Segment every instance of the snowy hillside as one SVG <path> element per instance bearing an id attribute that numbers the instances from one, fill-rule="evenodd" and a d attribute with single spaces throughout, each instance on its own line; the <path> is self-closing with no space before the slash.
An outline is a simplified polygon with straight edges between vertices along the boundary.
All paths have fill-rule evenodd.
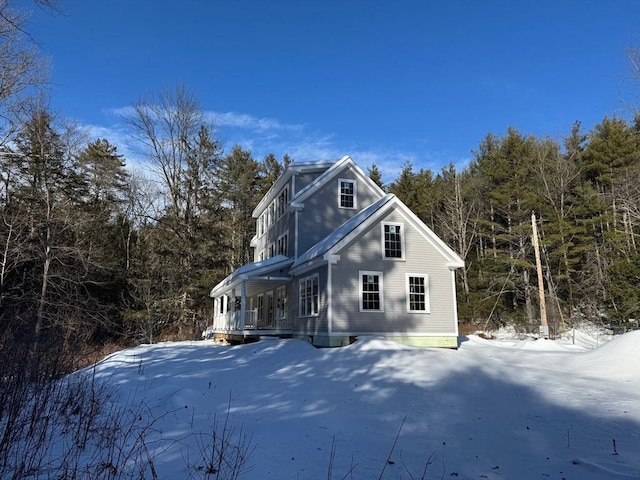
<path id="1" fill-rule="evenodd" d="M 160 479 L 188 478 L 187 466 L 204 469 L 202 434 L 210 435 L 214 417 L 223 418 L 230 400 L 229 425 L 250 435 L 254 450 L 245 479 L 325 479 L 331 467 L 332 478 L 379 479 L 396 479 L 421 478 L 426 465 L 426 478 L 503 479 L 579 479 L 640 478 L 640 330 L 613 340 L 596 349 L 547 340 L 485 340 L 474 335 L 464 339 L 459 350 L 422 349 L 408 347 L 376 338 L 365 338 L 346 348 L 317 349 L 302 341 L 266 339 L 251 345 L 224 347 L 209 341 L 138 346 L 112 355 L 97 365 L 97 377 L 118 388 L 120 401 L 134 406 L 143 403 L 155 421 L 149 443 Z"/>

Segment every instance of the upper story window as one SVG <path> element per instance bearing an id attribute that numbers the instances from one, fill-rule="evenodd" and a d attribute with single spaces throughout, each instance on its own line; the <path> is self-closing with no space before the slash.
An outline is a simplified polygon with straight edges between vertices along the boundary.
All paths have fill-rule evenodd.
<path id="1" fill-rule="evenodd" d="M 258 233 L 258 237 L 261 237 L 265 232 L 265 215 L 263 212 L 263 214 L 259 216 L 258 221 L 257 229 Z"/>
<path id="2" fill-rule="evenodd" d="M 284 234 L 278 238 L 277 243 L 276 253 L 277 255 L 281 255 L 288 256 L 288 233 Z"/>
<path id="3" fill-rule="evenodd" d="M 383 292 L 383 276 L 382 272 L 374 271 L 359 271 L 359 278 L 360 302 L 360 311 L 384 311 Z"/>
<path id="4" fill-rule="evenodd" d="M 278 197 L 278 217 L 280 217 L 285 214 L 286 205 L 288 204 L 289 200 L 288 196 L 289 193 L 288 186 L 285 186 L 283 190 L 280 193 Z"/>
<path id="5" fill-rule="evenodd" d="M 404 229 L 402 224 L 388 223 L 382 223 L 382 236 L 383 258 L 388 259 L 404 259 Z"/>
<path id="6" fill-rule="evenodd" d="M 352 209 L 357 208 L 356 189 L 356 181 L 348 179 L 339 179 L 338 183 L 339 193 L 339 208 L 348 208 Z"/>

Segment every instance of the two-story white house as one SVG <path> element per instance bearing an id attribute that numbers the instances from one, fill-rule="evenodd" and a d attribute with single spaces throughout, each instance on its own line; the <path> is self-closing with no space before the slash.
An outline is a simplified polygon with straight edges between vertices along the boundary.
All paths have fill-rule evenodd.
<path id="1" fill-rule="evenodd" d="M 458 326 L 456 304 L 455 269 L 465 266 L 460 257 L 449 247 L 394 195 L 385 193 L 347 155 L 337 161 L 291 163 L 252 212 L 257 223 L 256 234 L 253 240 L 254 262 L 240 267 L 211 290 L 214 306 L 213 324 L 206 334 L 228 338 L 262 335 L 289 335 L 307 340 L 316 346 L 342 346 L 358 335 L 379 335 L 408 344 L 426 346 L 457 347 Z"/>

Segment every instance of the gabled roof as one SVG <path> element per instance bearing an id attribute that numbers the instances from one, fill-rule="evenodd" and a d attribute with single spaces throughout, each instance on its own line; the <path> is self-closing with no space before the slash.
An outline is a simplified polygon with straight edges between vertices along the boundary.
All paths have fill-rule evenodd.
<path id="1" fill-rule="evenodd" d="M 339 227 L 298 257 L 292 266 L 293 269 L 322 256 L 326 253 L 340 241 L 352 232 L 386 204 L 395 197 L 393 194 L 388 194 L 359 212 L 344 223 Z"/>
<path id="2" fill-rule="evenodd" d="M 260 201 L 253 211 L 252 217 L 257 218 L 287 183 L 293 175 L 308 172 L 322 172 L 317 178 L 304 188 L 294 194 L 290 200 L 292 202 L 301 202 L 332 179 L 346 166 L 350 166 L 359 178 L 363 181 L 367 182 L 371 189 L 383 196 L 384 192 L 347 154 L 336 161 L 292 162 L 278 178 L 274 184 Z"/>
<path id="3" fill-rule="evenodd" d="M 257 262 L 244 265 L 237 269 L 214 287 L 210 293 L 211 297 L 241 283 L 241 281 L 260 276 L 264 276 L 272 272 L 287 268 L 293 263 L 293 259 L 287 257 L 282 255 L 278 255 L 268 259 Z"/>
<path id="4" fill-rule="evenodd" d="M 399 209 L 419 231 L 448 261 L 451 268 L 460 268 L 464 266 L 463 260 L 447 245 L 402 202 L 394 194 L 388 194 L 358 213 L 301 255 L 291 266 L 291 270 L 301 269 L 305 265 L 322 258 L 327 254 L 331 255 L 338 251 L 353 240 L 362 232 L 378 221 L 387 212 L 393 208 Z"/>
<path id="5" fill-rule="evenodd" d="M 302 202 L 312 194 L 328 182 L 335 178 L 344 167 L 350 166 L 353 170 L 362 180 L 367 182 L 372 189 L 377 192 L 381 197 L 385 194 L 380 187 L 368 177 L 356 163 L 352 160 L 350 156 L 343 156 L 341 159 L 334 163 L 324 172 L 308 185 L 295 194 L 295 196 L 290 200 L 293 202 Z"/>
<path id="6" fill-rule="evenodd" d="M 256 206 L 252 213 L 253 218 L 257 218 L 261 212 L 265 209 L 283 187 L 286 185 L 293 175 L 308 172 L 316 172 L 326 170 L 336 163 L 335 159 L 331 161 L 324 160 L 320 161 L 298 162 L 292 162 L 280 175 L 275 182 Z"/>

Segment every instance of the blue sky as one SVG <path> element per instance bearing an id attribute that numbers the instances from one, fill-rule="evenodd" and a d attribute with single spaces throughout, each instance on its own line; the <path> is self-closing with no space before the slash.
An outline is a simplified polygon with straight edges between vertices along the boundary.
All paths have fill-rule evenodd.
<path id="1" fill-rule="evenodd" d="M 569 133 L 574 122 L 579 119 L 587 130 L 607 116 L 630 116 L 629 102 L 637 101 L 625 48 L 640 45 L 640 2 L 636 0 L 511 0 L 394 1 L 214 0 L 60 0 L 63 15 L 43 13 L 26 0 L 16 3 L 34 9 L 29 28 L 52 63 L 52 106 L 61 115 L 75 120 L 128 152 L 126 132 L 117 111 L 144 96 L 182 83 L 200 100 L 203 110 L 211 112 L 227 151 L 236 143 L 251 151 L 258 160 L 271 151 L 281 158 L 286 152 L 298 161 L 338 158 L 347 153 L 364 168 L 374 162 L 382 169 L 385 182 L 393 180 L 406 160 L 411 160 L 415 168 L 429 168 L 436 172 L 449 163 L 464 166 L 487 133 L 504 134 L 509 125 L 526 134 L 559 138 Z"/>

